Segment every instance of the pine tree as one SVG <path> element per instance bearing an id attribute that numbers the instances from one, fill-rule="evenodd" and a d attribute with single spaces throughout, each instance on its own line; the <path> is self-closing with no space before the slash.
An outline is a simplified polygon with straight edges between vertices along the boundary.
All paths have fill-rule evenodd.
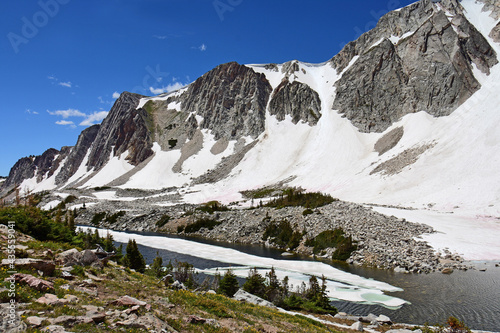
<path id="1" fill-rule="evenodd" d="M 145 269 L 145 261 L 142 255 L 138 249 L 135 239 L 131 239 L 128 243 L 126 249 L 126 253 L 123 259 L 124 265 L 139 272 L 144 273 Z"/>
<path id="2" fill-rule="evenodd" d="M 268 280 L 268 284 L 266 290 L 266 299 L 273 303 L 279 300 L 280 296 L 280 282 L 276 274 L 274 267 L 272 267 L 269 273 L 265 273 Z"/>
<path id="3" fill-rule="evenodd" d="M 160 257 L 158 251 L 157 254 L 153 261 L 153 263 L 151 266 L 151 270 L 155 277 L 161 278 L 163 274 L 163 260 L 161 256 Z"/>
<path id="4" fill-rule="evenodd" d="M 249 272 L 248 278 L 247 279 L 243 285 L 242 288 L 246 291 L 254 295 L 258 296 L 262 298 L 265 298 L 266 286 L 265 281 L 266 281 L 264 277 L 260 274 L 258 272 L 256 268 L 254 266 Z"/>
<path id="5" fill-rule="evenodd" d="M 223 294 L 229 297 L 233 297 L 236 292 L 239 288 L 239 284 L 237 279 L 233 272 L 229 269 L 229 271 L 228 269 L 221 280 L 220 279 L 220 284 L 218 289 L 218 293 Z"/>

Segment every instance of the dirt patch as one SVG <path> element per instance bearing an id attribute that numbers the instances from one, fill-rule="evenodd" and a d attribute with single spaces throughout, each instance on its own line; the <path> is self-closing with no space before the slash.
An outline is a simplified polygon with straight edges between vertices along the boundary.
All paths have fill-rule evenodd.
<path id="1" fill-rule="evenodd" d="M 175 164 L 172 169 L 174 172 L 178 173 L 182 171 L 182 165 L 187 159 L 193 155 L 197 154 L 203 147 L 203 136 L 202 132 L 198 129 L 195 133 L 192 139 L 183 145 L 181 149 L 181 156 Z"/>
<path id="2" fill-rule="evenodd" d="M 227 149 L 229 142 L 226 138 L 221 138 L 213 145 L 210 151 L 213 155 L 217 155 L 223 152 Z"/>
<path id="3" fill-rule="evenodd" d="M 383 175 L 393 175 L 398 173 L 402 171 L 406 167 L 413 164 L 417 161 L 421 154 L 435 146 L 435 143 L 425 145 L 408 149 L 404 151 L 398 155 L 378 165 L 375 169 L 370 172 L 370 175 L 377 173 L 381 173 Z"/>
<path id="4" fill-rule="evenodd" d="M 382 155 L 391 149 L 394 148 L 404 135 L 404 131 L 403 127 L 397 127 L 389 132 L 383 136 L 375 143 L 374 147 L 375 151 L 379 153 L 379 156 Z"/>

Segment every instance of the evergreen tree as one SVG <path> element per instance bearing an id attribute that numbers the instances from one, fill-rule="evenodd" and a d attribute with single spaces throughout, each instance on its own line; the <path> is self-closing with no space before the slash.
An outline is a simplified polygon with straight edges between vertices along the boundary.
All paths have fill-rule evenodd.
<path id="1" fill-rule="evenodd" d="M 280 296 L 280 288 L 281 290 L 280 282 L 276 274 L 274 267 L 272 267 L 269 273 L 265 273 L 268 280 L 268 282 L 266 290 L 266 299 L 273 303 L 279 300 Z"/>
<path id="2" fill-rule="evenodd" d="M 150 268 L 154 276 L 161 278 L 163 274 L 163 260 L 161 256 L 160 257 L 157 251 L 157 254 L 153 261 L 153 263 Z"/>
<path id="3" fill-rule="evenodd" d="M 233 272 L 229 269 L 230 270 L 227 270 L 223 277 L 220 281 L 218 292 L 219 293 L 223 294 L 229 297 L 233 297 L 236 292 L 239 288 L 239 284 L 237 279 Z"/>
<path id="4" fill-rule="evenodd" d="M 112 235 L 108 232 L 105 239 L 102 241 L 103 249 L 108 252 L 110 252 L 115 251 L 114 240 Z"/>
<path id="5" fill-rule="evenodd" d="M 144 259 L 138 248 L 135 240 L 131 239 L 128 243 L 126 249 L 126 253 L 124 257 L 123 256 L 123 261 L 124 265 L 139 272 L 144 273 L 146 264 Z"/>
<path id="6" fill-rule="evenodd" d="M 249 274 L 247 279 L 243 285 L 242 288 L 246 291 L 254 295 L 264 298 L 266 297 L 265 292 L 266 294 L 266 288 L 265 279 L 262 275 L 258 273 L 257 269 L 254 266 L 249 272 Z"/>

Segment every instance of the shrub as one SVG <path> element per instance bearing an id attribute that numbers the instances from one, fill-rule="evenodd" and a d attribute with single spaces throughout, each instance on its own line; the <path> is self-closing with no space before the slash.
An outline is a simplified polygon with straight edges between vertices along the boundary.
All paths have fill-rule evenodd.
<path id="1" fill-rule="evenodd" d="M 263 238 L 264 241 L 269 240 L 281 248 L 286 248 L 295 249 L 299 245 L 302 238 L 303 234 L 297 231 L 294 231 L 290 223 L 286 220 L 282 220 L 278 225 L 275 221 L 271 221 L 264 231 Z"/>
<path id="2" fill-rule="evenodd" d="M 106 212 L 98 212 L 100 213 L 95 213 L 91 221 L 92 224 L 95 225 L 99 225 L 100 222 L 105 218 L 106 214 Z"/>
<path id="3" fill-rule="evenodd" d="M 115 224 L 119 218 L 125 215 L 126 213 L 124 211 L 120 211 L 116 213 L 111 215 L 106 216 L 105 221 L 111 224 Z"/>
<path id="4" fill-rule="evenodd" d="M 159 228 L 161 228 L 170 221 L 170 216 L 166 214 L 165 214 L 156 222 L 156 226 Z"/>
<path id="5" fill-rule="evenodd" d="M 305 209 L 302 213 L 303 217 L 304 216 L 308 215 L 313 214 L 313 210 L 309 208 Z"/>
<path id="6" fill-rule="evenodd" d="M 211 214 L 216 211 L 228 211 L 229 209 L 228 207 L 224 205 L 217 201 L 211 201 L 201 205 L 201 206 L 196 208 L 196 210 L 202 211 Z"/>
<path id="7" fill-rule="evenodd" d="M 329 195 L 316 192 L 307 193 L 300 189 L 290 188 L 283 191 L 283 193 L 280 197 L 268 202 L 265 206 L 269 207 L 280 208 L 292 206 L 301 206 L 307 208 L 312 209 L 326 205 L 338 200 L 333 198 Z"/>
<path id="8" fill-rule="evenodd" d="M 188 225 L 184 228 L 184 232 L 187 233 L 193 233 L 198 232 L 201 228 L 205 228 L 211 230 L 216 226 L 222 223 L 213 219 L 203 218 L 200 219 L 198 219 L 195 223 Z"/>
<path id="9" fill-rule="evenodd" d="M 342 228 L 338 228 L 333 230 L 327 230 L 322 232 L 313 239 L 308 239 L 304 245 L 313 247 L 313 253 L 317 254 L 323 250 L 329 248 L 336 248 L 332 256 L 332 260 L 339 260 L 343 261 L 349 258 L 352 252 L 357 249 L 357 245 L 352 242 L 351 236 L 345 237 Z"/>
<path id="10" fill-rule="evenodd" d="M 38 240 L 43 241 L 71 242 L 75 234 L 73 230 L 60 219 L 56 221 L 51 218 L 50 212 L 44 211 L 36 207 L 24 206 L 20 206 L 16 207 L 6 207 L 0 208 L 0 224 L 8 225 L 9 220 L 15 222 L 14 229 L 18 231 L 33 237 Z"/>

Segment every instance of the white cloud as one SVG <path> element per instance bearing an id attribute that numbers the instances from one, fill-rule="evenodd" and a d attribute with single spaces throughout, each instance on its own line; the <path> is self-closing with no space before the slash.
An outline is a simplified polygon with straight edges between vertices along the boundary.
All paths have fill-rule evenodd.
<path id="1" fill-rule="evenodd" d="M 70 82 L 59 82 L 58 84 L 61 86 L 70 88 L 72 87 L 72 83 Z"/>
<path id="2" fill-rule="evenodd" d="M 78 124 L 81 126 L 90 126 L 100 122 L 108 115 L 108 111 L 96 111 L 90 114 L 87 114 L 75 109 L 69 109 L 67 110 L 47 111 L 50 115 L 59 116 L 64 119 L 56 121 L 56 124 L 61 125 L 69 125 L 74 128 L 76 126 L 74 122 L 70 120 L 66 120 L 67 118 L 72 117 L 79 117 L 85 119 Z"/>
<path id="3" fill-rule="evenodd" d="M 204 51 L 208 48 L 207 47 L 204 43 L 200 46 L 199 45 L 199 50 L 203 52 Z"/>
<path id="4" fill-rule="evenodd" d="M 55 124 L 60 125 L 66 126 L 68 125 L 74 128 L 75 127 L 76 127 L 73 121 L 61 120 L 55 122 L 57 123 Z"/>
<path id="5" fill-rule="evenodd" d="M 167 92 L 171 92 L 179 89 L 185 86 L 185 85 L 179 82 L 175 82 L 169 85 L 159 88 L 148 87 L 152 94 L 158 95 Z"/>
<path id="6" fill-rule="evenodd" d="M 86 117 L 86 119 L 82 121 L 79 125 L 82 126 L 90 126 L 102 121 L 107 116 L 108 112 L 109 111 L 97 111 L 89 115 L 85 115 Z"/>
<path id="7" fill-rule="evenodd" d="M 115 91 L 112 96 L 114 99 L 115 99 L 119 98 L 121 94 Z"/>
<path id="8" fill-rule="evenodd" d="M 32 111 L 31 109 L 26 109 L 26 112 L 29 114 L 37 115 L 40 114 L 36 111 Z"/>
<path id="9" fill-rule="evenodd" d="M 60 116 L 64 119 L 66 119 L 69 117 L 84 117 L 87 115 L 86 114 L 75 109 L 66 109 L 68 110 L 63 110 L 51 111 L 47 110 L 47 112 L 51 115 Z"/>

